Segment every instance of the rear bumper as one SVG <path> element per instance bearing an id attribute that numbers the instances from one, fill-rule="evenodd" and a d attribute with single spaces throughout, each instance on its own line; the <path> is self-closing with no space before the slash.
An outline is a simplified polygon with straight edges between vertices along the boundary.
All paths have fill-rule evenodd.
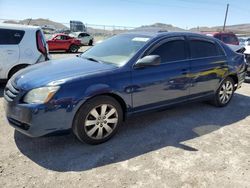
<path id="1" fill-rule="evenodd" d="M 243 71 L 245 72 L 238 73 L 237 78 L 238 76 L 238 84 L 236 89 L 242 88 L 241 87 L 244 82 L 246 78 L 246 71 Z"/>

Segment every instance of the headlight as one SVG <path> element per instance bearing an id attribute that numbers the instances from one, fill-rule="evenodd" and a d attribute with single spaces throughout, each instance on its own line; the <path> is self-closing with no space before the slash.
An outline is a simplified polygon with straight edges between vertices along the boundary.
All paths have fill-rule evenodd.
<path id="1" fill-rule="evenodd" d="M 39 104 L 48 102 L 54 95 L 60 87 L 58 86 L 52 86 L 50 87 L 43 87 L 34 89 L 28 92 L 25 96 L 23 101 L 26 103 L 34 103 Z"/>

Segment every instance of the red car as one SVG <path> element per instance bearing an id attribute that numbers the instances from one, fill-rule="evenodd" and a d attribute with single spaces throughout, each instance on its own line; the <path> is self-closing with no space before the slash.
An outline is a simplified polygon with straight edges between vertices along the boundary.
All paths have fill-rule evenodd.
<path id="1" fill-rule="evenodd" d="M 55 34 L 51 39 L 47 41 L 49 49 L 49 51 L 54 51 L 63 50 L 69 52 L 76 53 L 79 49 L 81 46 L 81 41 L 73 37 L 71 37 L 65 34 Z"/>
<path id="2" fill-rule="evenodd" d="M 226 44 L 235 45 L 239 45 L 239 41 L 236 35 L 232 32 L 206 32 L 204 33 L 208 36 L 211 36 L 220 40 Z"/>

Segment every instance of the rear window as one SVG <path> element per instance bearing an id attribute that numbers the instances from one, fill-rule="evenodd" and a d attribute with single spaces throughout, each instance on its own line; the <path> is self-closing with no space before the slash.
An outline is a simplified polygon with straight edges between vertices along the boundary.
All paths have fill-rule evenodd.
<path id="1" fill-rule="evenodd" d="M 197 58 L 210 57 L 223 55 L 223 53 L 222 51 L 215 43 L 207 41 L 199 40 L 190 40 L 190 44 L 191 58 Z"/>
<path id="2" fill-rule="evenodd" d="M 25 32 L 22 30 L 16 30 L 4 29 L 0 29 L 0 45 L 16 45 L 20 43 L 23 37 Z"/>

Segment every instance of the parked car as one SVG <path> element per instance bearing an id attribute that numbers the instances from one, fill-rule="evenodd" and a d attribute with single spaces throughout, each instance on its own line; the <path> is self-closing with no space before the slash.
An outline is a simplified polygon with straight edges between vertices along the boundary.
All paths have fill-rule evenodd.
<path id="1" fill-rule="evenodd" d="M 131 33 L 118 35 L 104 41 L 88 50 L 81 55 L 70 59 L 54 60 L 44 64 L 30 67 L 15 75 L 8 83 L 4 91 L 6 116 L 10 124 L 19 131 L 29 136 L 37 137 L 60 131 L 72 129 L 79 140 L 92 144 L 100 144 L 111 138 L 117 131 L 123 120 L 132 115 L 143 112 L 161 109 L 174 104 L 199 100 L 211 100 L 217 107 L 223 107 L 229 104 L 236 89 L 240 88 L 245 76 L 245 64 L 243 55 L 234 52 L 226 45 L 216 39 L 199 34 L 187 33 L 165 32 L 167 33 Z"/>
<path id="2" fill-rule="evenodd" d="M 211 36 L 220 40 L 226 44 L 237 45 L 239 45 L 239 41 L 237 37 L 234 33 L 230 32 L 207 32 L 206 34 L 207 36 Z"/>
<path id="3" fill-rule="evenodd" d="M 250 38 L 247 38 L 245 44 L 245 46 L 250 46 Z"/>
<path id="4" fill-rule="evenodd" d="M 48 52 L 44 35 L 41 29 L 38 27 L 22 25 L 8 24 L 0 24 L 0 79 L 3 80 L 9 79 L 11 77 L 18 71 L 30 65 L 45 61 L 49 59 Z"/>
<path id="5" fill-rule="evenodd" d="M 246 62 L 247 66 L 247 71 L 245 81 L 249 83 L 250 83 L 250 45 L 246 45 L 248 46 L 245 46 L 245 50 L 246 49 L 244 53 L 245 55 Z"/>
<path id="6" fill-rule="evenodd" d="M 57 51 L 61 50 L 69 52 L 76 53 L 79 49 L 81 46 L 81 41 L 73 37 L 71 37 L 65 34 L 54 34 L 51 39 L 47 41 L 49 47 L 49 51 Z"/>
<path id="7" fill-rule="evenodd" d="M 69 35 L 75 37 L 80 40 L 82 45 L 87 45 L 92 46 L 94 41 L 94 38 L 89 34 L 85 32 L 74 32 L 76 33 L 72 33 Z"/>
<path id="8" fill-rule="evenodd" d="M 247 39 L 244 37 L 238 37 L 240 47 L 241 46 L 245 46 Z"/>
<path id="9" fill-rule="evenodd" d="M 250 38 L 248 37 L 240 37 L 238 38 L 239 40 L 239 45 L 242 46 L 250 46 Z"/>

